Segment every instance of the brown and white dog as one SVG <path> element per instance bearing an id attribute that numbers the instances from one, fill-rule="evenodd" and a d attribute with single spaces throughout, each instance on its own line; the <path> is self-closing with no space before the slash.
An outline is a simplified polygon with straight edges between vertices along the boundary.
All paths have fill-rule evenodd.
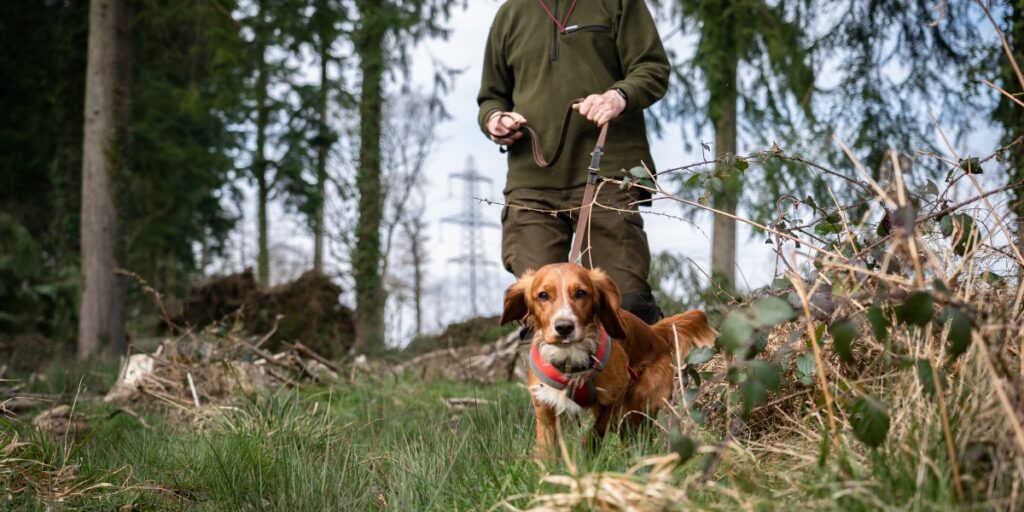
<path id="1" fill-rule="evenodd" d="M 549 456 L 558 443 L 556 426 L 557 416 L 573 416 L 590 409 L 595 416 L 594 434 L 601 439 L 612 426 L 634 430 L 650 418 L 654 418 L 671 397 L 673 390 L 673 365 L 677 343 L 681 358 L 693 347 L 713 345 L 715 335 L 703 312 L 694 310 L 664 319 L 651 326 L 620 307 L 621 300 L 616 286 L 603 271 L 559 262 L 526 273 L 506 291 L 501 324 L 521 319 L 533 329 L 528 386 L 535 412 L 538 456 Z"/>

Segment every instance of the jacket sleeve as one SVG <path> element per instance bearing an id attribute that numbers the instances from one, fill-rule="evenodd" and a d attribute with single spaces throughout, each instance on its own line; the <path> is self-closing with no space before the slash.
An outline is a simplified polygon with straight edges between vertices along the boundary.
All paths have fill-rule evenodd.
<path id="1" fill-rule="evenodd" d="M 514 75 L 507 63 L 504 32 L 505 32 L 504 13 L 506 9 L 500 9 L 493 22 L 485 46 L 481 83 L 477 101 L 479 107 L 478 124 L 483 132 L 487 134 L 486 123 L 491 114 L 498 111 L 512 111 L 512 93 L 514 85 Z"/>
<path id="2" fill-rule="evenodd" d="M 628 98 L 626 113 L 644 109 L 661 99 L 667 91 L 670 71 L 670 65 L 652 16 L 644 0 L 622 0 L 622 10 L 617 29 L 617 46 L 624 77 L 609 88 L 618 88 L 625 92 Z"/>

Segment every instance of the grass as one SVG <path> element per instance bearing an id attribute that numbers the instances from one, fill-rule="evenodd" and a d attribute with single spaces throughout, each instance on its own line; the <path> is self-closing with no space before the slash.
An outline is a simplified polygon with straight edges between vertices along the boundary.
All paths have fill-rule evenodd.
<path id="1" fill-rule="evenodd" d="M 72 509 L 105 510 L 131 504 L 141 509 L 255 510 L 485 510 L 510 495 L 537 492 L 543 471 L 532 459 L 533 420 L 529 400 L 522 386 L 514 383 L 486 386 L 446 381 L 424 383 L 411 380 L 366 381 L 343 387 L 313 387 L 246 398 L 196 424 L 154 411 L 143 414 L 149 429 L 132 416 L 121 414 L 108 418 L 112 407 L 94 403 L 77 406 L 94 425 L 90 435 L 77 441 L 35 433 L 24 422 L 4 421 L 2 432 L 30 442 L 21 456 L 39 461 L 47 468 L 75 467 L 75 478 L 81 489 L 99 483 L 108 484 L 85 493 L 68 492 L 62 503 L 53 502 L 55 495 L 28 493 L 0 496 L 0 508 L 44 509 L 55 504 Z M 625 447 L 613 438 L 599 454 L 586 457 L 570 446 L 583 471 L 623 471 L 639 456 L 665 450 L 655 436 L 649 436 Z M 488 401 L 460 412 L 451 411 L 442 400 L 453 397 L 472 397 Z M 581 439 L 581 427 L 569 427 L 571 437 Z"/>
<path id="2" fill-rule="evenodd" d="M 571 466 L 557 460 L 543 467 L 532 461 L 533 421 L 526 391 L 517 383 L 484 386 L 461 382 L 402 379 L 395 381 L 365 381 L 341 387 L 313 387 L 240 398 L 235 405 L 196 421 L 152 410 L 143 415 L 149 429 L 128 414 L 108 417 L 112 407 L 90 402 L 77 407 L 94 424 L 91 433 L 77 441 L 40 435 L 21 422 L 5 421 L 1 432 L 31 443 L 12 454 L 40 464 L 27 473 L 51 491 L 0 494 L 0 509 L 112 510 L 129 504 L 140 510 L 488 510 L 505 501 L 515 507 L 553 505 L 555 498 L 590 509 L 601 509 L 599 502 L 586 507 L 587 488 L 602 489 L 589 496 L 614 496 L 628 484 L 650 495 L 652 507 L 665 497 L 651 490 L 658 481 L 680 501 L 677 508 L 778 510 L 794 506 L 843 510 L 912 509 L 926 510 L 951 507 L 954 502 L 945 465 L 941 431 L 933 423 L 921 429 L 909 428 L 898 439 L 875 451 L 864 451 L 851 436 L 841 436 L 847 467 L 835 456 L 822 466 L 817 456 L 823 419 L 813 413 L 775 426 L 772 435 L 733 442 L 709 485 L 694 484 L 719 439 L 712 428 L 699 431 L 706 444 L 691 463 L 664 468 L 644 467 L 625 475 L 637 461 L 672 453 L 663 434 L 656 431 L 625 445 L 612 435 L 598 454 L 585 454 L 579 444 L 584 426 L 567 425 Z M 456 413 L 445 406 L 444 398 L 471 397 L 488 401 Z M 997 503 L 974 502 L 963 509 L 999 508 Z"/>

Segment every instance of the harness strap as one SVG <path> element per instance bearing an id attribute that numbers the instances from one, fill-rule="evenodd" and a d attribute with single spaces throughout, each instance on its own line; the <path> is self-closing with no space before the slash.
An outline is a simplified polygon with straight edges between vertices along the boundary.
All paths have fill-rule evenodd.
<path id="1" fill-rule="evenodd" d="M 530 369 L 541 382 L 557 390 L 563 390 L 569 387 L 570 379 L 553 365 L 541 357 L 538 344 L 534 343 L 531 347 L 529 361 Z M 582 407 L 587 407 L 596 401 L 597 395 L 597 390 L 594 384 L 594 373 L 585 382 L 573 388 L 571 399 Z M 594 356 L 595 360 L 593 370 L 595 374 L 602 371 L 610 358 L 612 352 L 611 339 L 602 328 L 600 341 L 597 352 Z"/>

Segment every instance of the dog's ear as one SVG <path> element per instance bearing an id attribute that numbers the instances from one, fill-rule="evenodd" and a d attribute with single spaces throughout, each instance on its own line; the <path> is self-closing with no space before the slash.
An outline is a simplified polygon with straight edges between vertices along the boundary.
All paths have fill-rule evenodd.
<path id="1" fill-rule="evenodd" d="M 620 339 L 625 338 L 625 331 L 619 313 L 621 305 L 621 298 L 616 285 L 604 272 L 598 269 L 592 269 L 589 274 L 594 285 L 597 298 L 596 309 L 596 314 L 605 331 L 613 338 Z"/>
<path id="2" fill-rule="evenodd" d="M 506 290 L 504 298 L 504 308 L 499 324 L 504 325 L 510 322 L 523 319 L 528 314 L 528 306 L 526 296 L 533 277 L 533 271 L 529 270 Z"/>

